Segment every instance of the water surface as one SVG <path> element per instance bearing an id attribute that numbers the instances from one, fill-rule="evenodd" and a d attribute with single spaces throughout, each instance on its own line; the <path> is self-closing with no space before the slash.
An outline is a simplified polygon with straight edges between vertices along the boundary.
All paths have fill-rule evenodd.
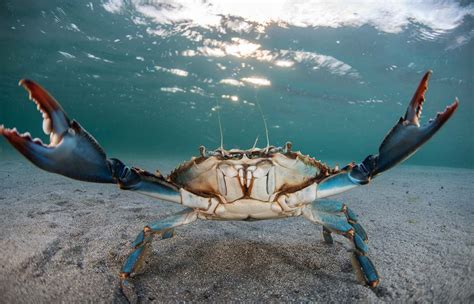
<path id="1" fill-rule="evenodd" d="M 281 145 L 290 140 L 296 149 L 320 159 L 342 162 L 363 159 L 366 155 L 375 153 L 384 136 L 402 114 L 424 72 L 429 69 L 434 70 L 423 112 L 425 122 L 457 97 L 462 104 L 452 119 L 409 163 L 422 165 L 474 167 L 473 106 L 473 66 L 474 6 L 467 1 L 425 1 L 417 3 L 398 1 L 391 4 L 375 4 L 371 1 L 321 3 L 317 1 L 110 1 L 3 1 L 0 5 L 0 61 L 0 122 L 41 137 L 41 116 L 27 100 L 27 95 L 17 84 L 20 78 L 30 78 L 40 83 L 58 99 L 71 117 L 75 118 L 98 139 L 110 156 L 185 158 L 197 153 L 199 144 L 215 149 L 220 143 L 217 113 L 221 115 L 225 148 L 250 148 L 259 137 L 258 146 L 266 146 L 263 118 L 267 120 L 271 145 Z M 15 152 L 1 139 L 0 156 L 7 157 Z"/>

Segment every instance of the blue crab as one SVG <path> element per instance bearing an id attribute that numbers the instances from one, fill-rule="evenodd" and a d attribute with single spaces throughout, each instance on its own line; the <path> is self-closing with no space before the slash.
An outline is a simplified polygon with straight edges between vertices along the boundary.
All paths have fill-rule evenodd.
<path id="1" fill-rule="evenodd" d="M 165 239 L 173 236 L 175 228 L 198 220 L 262 220 L 302 216 L 314 223 L 321 225 L 324 240 L 329 244 L 333 243 L 332 233 L 340 234 L 347 238 L 352 246 L 352 261 L 357 275 L 367 286 L 376 287 L 380 279 L 375 267 L 368 256 L 367 235 L 354 212 L 345 204 L 326 198 L 368 183 L 375 177 L 411 156 L 445 124 L 459 106 L 457 99 L 442 112 L 421 127 L 419 121 L 431 70 L 423 77 L 405 113 L 388 133 L 379 148 L 378 154 L 368 156 L 360 164 L 352 163 L 342 168 L 332 168 L 308 156 L 292 151 L 290 142 L 283 147 L 268 146 L 262 149 L 254 148 L 247 150 L 227 150 L 220 148 L 209 152 L 201 146 L 199 156 L 185 162 L 166 177 L 157 172 L 152 173 L 133 167 L 127 166 L 118 159 L 109 158 L 95 139 L 76 121 L 70 119 L 57 101 L 43 88 L 31 80 L 21 80 L 20 84 L 29 92 L 29 96 L 43 116 L 43 130 L 50 138 L 50 144 L 44 144 L 38 139 L 33 139 L 29 133 L 20 134 L 15 130 L 0 126 L 0 132 L 18 151 L 39 168 L 74 179 L 88 182 L 117 184 L 120 188 L 182 205 L 185 209 L 178 214 L 146 225 L 133 242 L 131 250 L 122 267 L 119 275 L 122 289 L 129 299 L 132 288 L 131 275 L 138 272 L 155 235 Z"/>

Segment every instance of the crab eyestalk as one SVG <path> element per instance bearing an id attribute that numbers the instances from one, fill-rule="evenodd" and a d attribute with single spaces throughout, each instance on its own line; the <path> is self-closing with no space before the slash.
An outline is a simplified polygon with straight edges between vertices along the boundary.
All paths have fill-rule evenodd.
<path id="1" fill-rule="evenodd" d="M 0 134 L 4 136 L 9 142 L 16 149 L 35 165 L 47 171 L 60 174 L 74 179 L 95 182 L 114 182 L 105 153 L 95 139 L 74 120 L 70 120 L 58 102 L 43 88 L 31 80 L 22 80 L 18 83 L 25 88 L 29 93 L 29 97 L 37 106 L 38 111 L 43 115 L 43 130 L 45 134 L 50 136 L 50 140 L 49 144 L 45 144 L 38 138 L 32 139 L 31 135 L 27 132 L 20 134 L 15 128 L 11 129 L 6 128 L 0 124 Z"/>

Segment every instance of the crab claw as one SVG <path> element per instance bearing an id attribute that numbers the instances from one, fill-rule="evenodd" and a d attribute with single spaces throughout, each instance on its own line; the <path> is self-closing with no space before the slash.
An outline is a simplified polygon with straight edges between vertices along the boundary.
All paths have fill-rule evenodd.
<path id="1" fill-rule="evenodd" d="M 433 120 L 433 118 L 420 127 L 420 118 L 427 88 L 429 79 L 432 72 L 428 71 L 422 79 L 406 111 L 405 116 L 400 118 L 398 122 L 385 137 L 380 147 L 378 156 L 372 158 L 373 165 L 369 164 L 371 160 L 367 159 L 363 162 L 366 167 L 371 167 L 371 177 L 386 170 L 401 162 L 409 157 L 414 153 L 427 141 L 446 123 L 456 110 L 459 103 L 457 99 L 450 105 L 447 106 L 443 112 L 439 112 Z"/>
<path id="2" fill-rule="evenodd" d="M 95 139 L 74 120 L 70 120 L 58 102 L 44 89 L 33 81 L 24 79 L 19 82 L 29 93 L 29 98 L 37 105 L 37 109 L 42 113 L 43 119 L 43 129 L 44 133 L 50 136 L 50 143 L 46 145 L 38 138 L 33 139 L 28 132 L 21 134 L 15 128 L 11 129 L 6 128 L 0 124 L 0 134 L 4 136 L 12 145 L 16 149 L 35 165 L 47 171 L 60 174 L 74 179 L 95 182 L 114 182 L 109 163 L 106 158 L 105 153 Z"/>

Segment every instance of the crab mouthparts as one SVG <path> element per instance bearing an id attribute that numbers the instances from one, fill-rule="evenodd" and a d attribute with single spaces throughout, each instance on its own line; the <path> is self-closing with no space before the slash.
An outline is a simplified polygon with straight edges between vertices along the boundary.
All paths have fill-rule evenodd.
<path id="1" fill-rule="evenodd" d="M 19 133 L 16 128 L 10 129 L 0 125 L 0 133 L 13 140 L 25 140 L 46 147 L 54 147 L 60 144 L 64 136 L 64 134 L 68 129 L 70 124 L 69 120 L 57 101 L 44 89 L 33 81 L 24 79 L 19 82 L 19 85 L 23 86 L 29 93 L 29 99 L 35 103 L 39 112 L 41 112 L 43 120 L 42 125 L 43 132 L 48 135 L 50 140 L 49 144 L 44 144 L 40 138 L 33 138 L 29 132 Z"/>

